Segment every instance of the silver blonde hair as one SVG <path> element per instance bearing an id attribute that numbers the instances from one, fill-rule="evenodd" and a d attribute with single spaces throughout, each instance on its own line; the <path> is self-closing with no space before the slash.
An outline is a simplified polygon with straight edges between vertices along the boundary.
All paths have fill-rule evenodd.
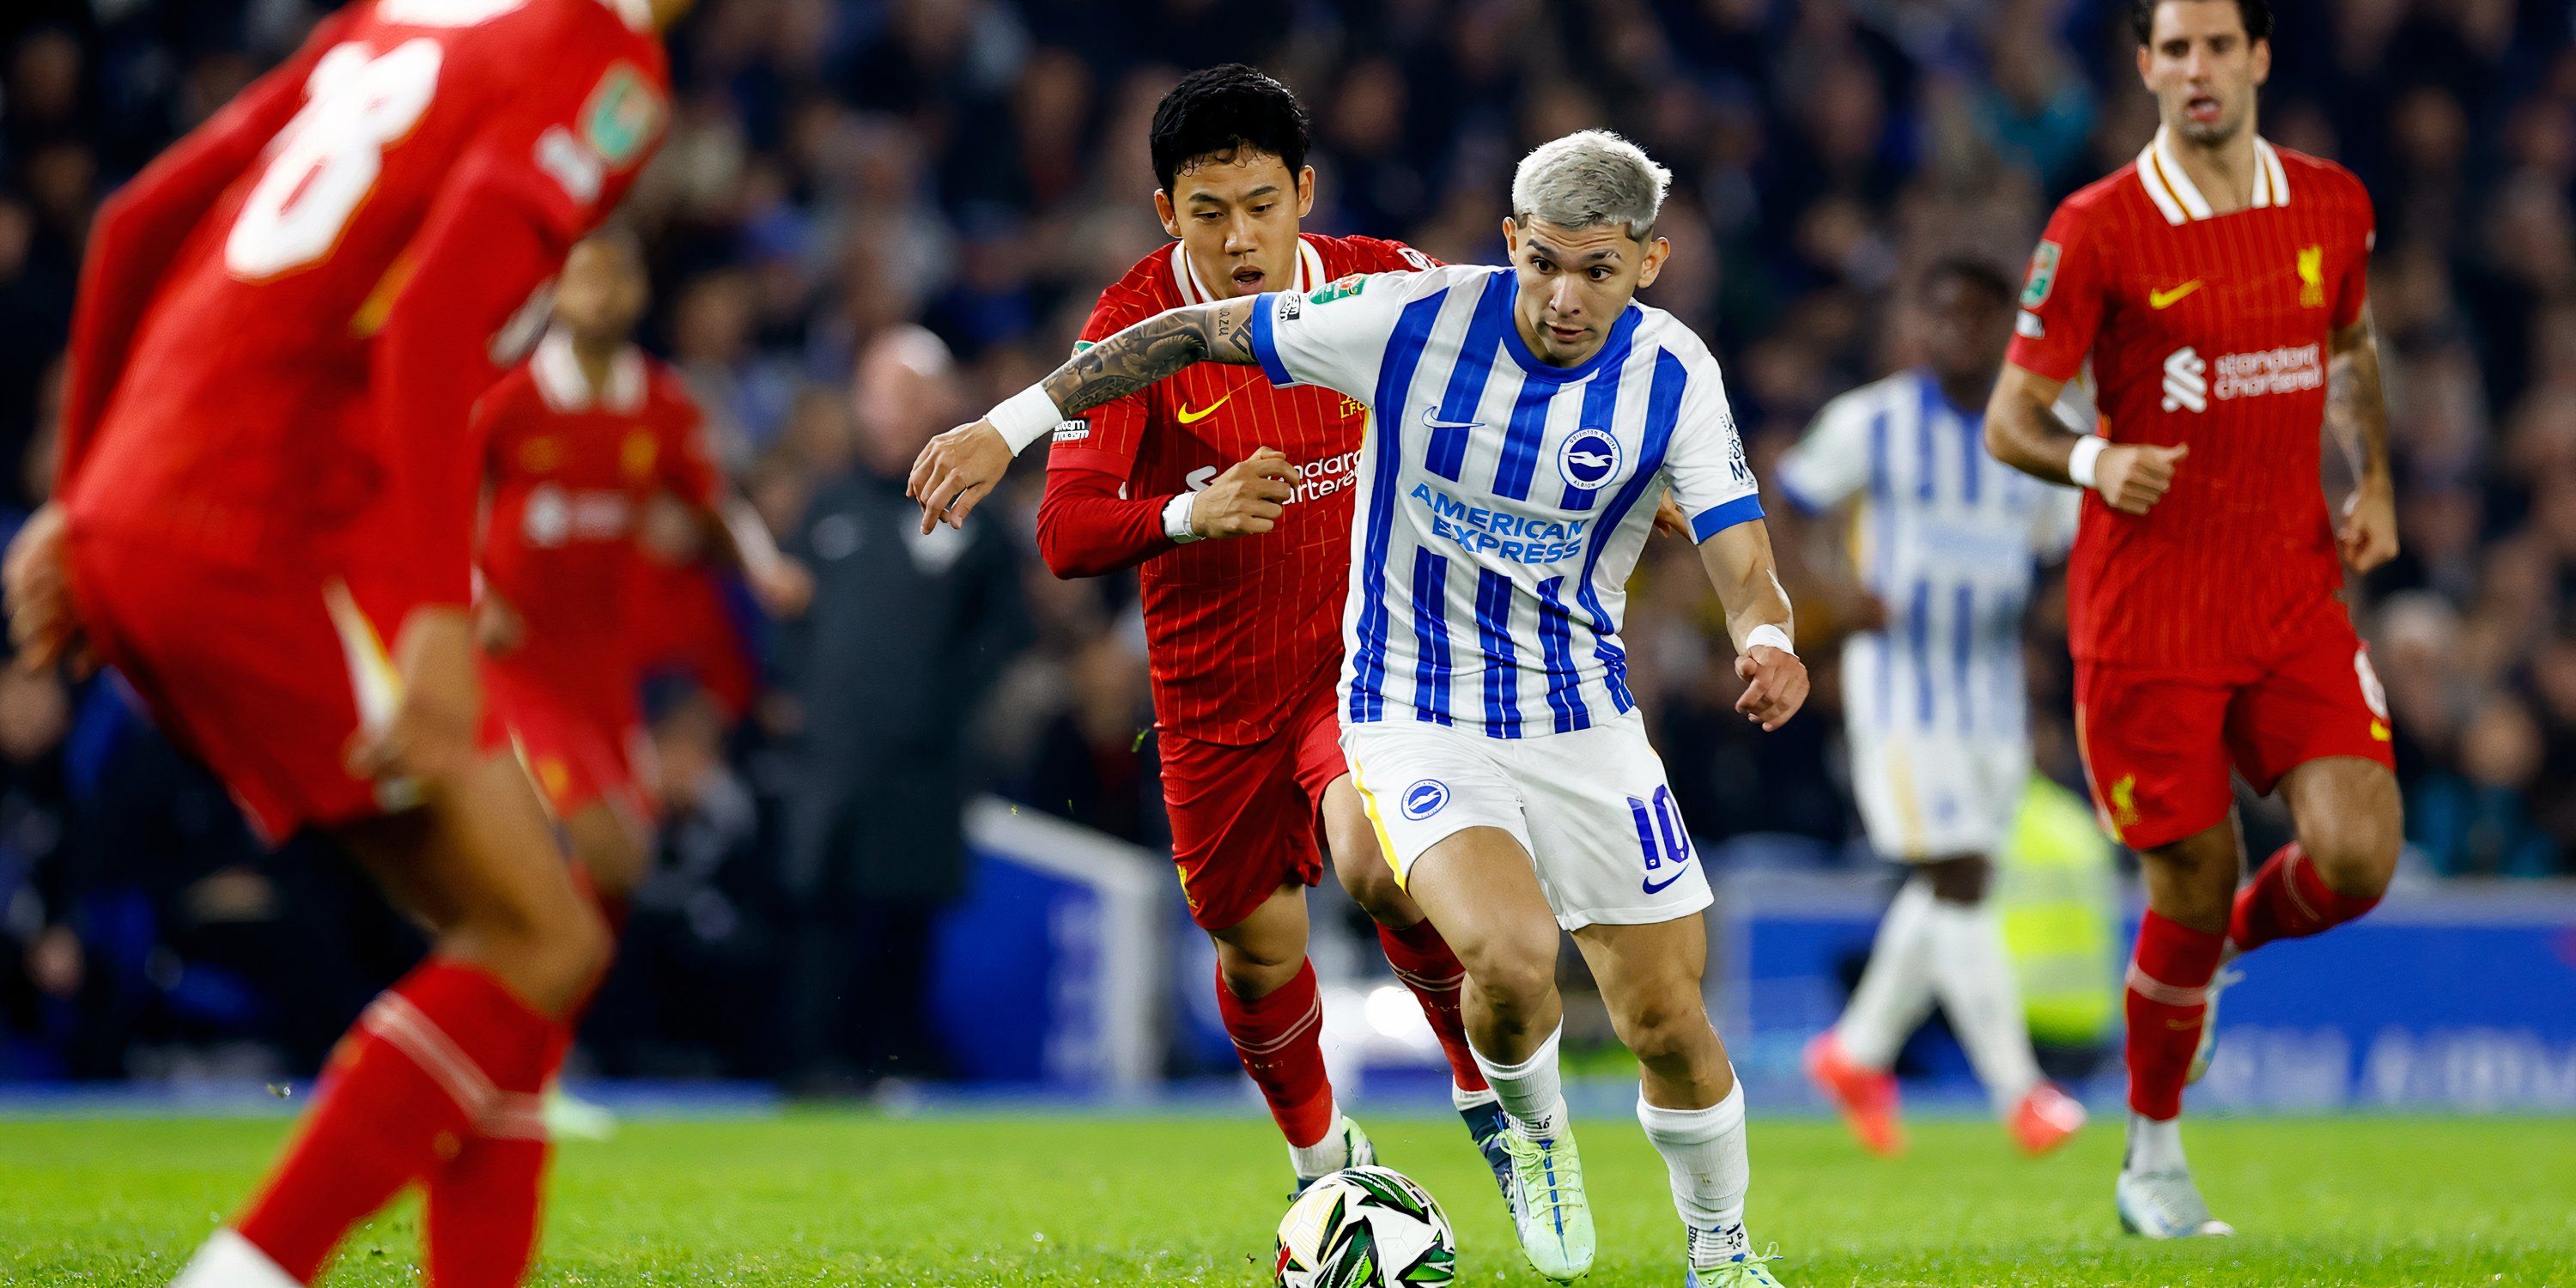
<path id="1" fill-rule="evenodd" d="M 1643 243 L 1650 235 L 1670 183 L 1670 170 L 1654 162 L 1641 148 L 1613 132 L 1595 129 L 1577 132 L 1540 145 L 1520 160 L 1511 189 L 1513 215 L 1524 227 L 1535 218 L 1568 230 L 1613 224 L 1623 225 L 1632 238 Z"/>

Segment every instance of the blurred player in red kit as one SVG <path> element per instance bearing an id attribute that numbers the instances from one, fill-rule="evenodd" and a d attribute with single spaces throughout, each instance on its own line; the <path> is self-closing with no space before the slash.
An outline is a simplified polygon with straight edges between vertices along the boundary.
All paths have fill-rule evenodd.
<path id="1" fill-rule="evenodd" d="M 2340 597 L 2344 565 L 2365 572 L 2395 556 L 2397 537 L 2378 361 L 2365 292 L 2374 213 L 2362 185 L 2340 166 L 2275 147 L 2256 134 L 2256 90 L 2270 71 L 2272 20 L 2265 0 L 2135 0 L 2138 70 L 2158 104 L 2162 128 L 2133 164 L 2065 200 L 2033 257 L 2015 338 L 1985 424 L 1996 457 L 2036 476 L 2089 488 L 2068 575 L 2079 738 L 2103 823 L 2143 856 L 2148 902 L 2128 980 L 2129 1146 L 2114 1193 L 2124 1227 L 2155 1238 L 2222 1233 L 2192 1179 L 2177 1130 L 2182 1088 L 2206 1066 L 2209 1016 L 2224 959 L 2277 939 L 2314 934 L 2365 914 L 2384 894 L 2400 851 L 2400 809 L 2385 701 Z M 2298 834 L 2239 889 L 2242 845 L 2232 818 L 2231 768 L 2260 793 L 2282 792 Z M 2337 529 L 2320 488 L 2320 422 L 2359 451 L 2359 482 Z M 2099 434 L 2072 432 L 2048 408 L 2090 354 L 2101 417 Z"/>
<path id="2" fill-rule="evenodd" d="M 425 1185 L 428 1280 L 442 1286 L 518 1283 L 533 1251 L 546 1146 L 532 1106 L 565 1041 L 562 1018 L 604 963 L 605 932 L 574 891 L 540 803 L 513 759 L 478 751 L 479 688 L 467 605 L 478 468 L 466 428 L 472 403 L 534 334 L 543 284 L 622 193 L 661 137 L 669 96 L 658 32 L 688 0 L 359 0 L 325 20 L 300 51 L 126 184 L 97 217 L 75 317 L 57 499 L 33 516 L 6 559 L 12 632 L 30 665 L 84 649 L 124 672 L 166 732 L 210 765 L 271 840 L 313 827 L 329 834 L 435 933 L 429 959 L 375 1001 L 333 1054 L 314 1101 L 260 1192 L 179 1276 L 188 1288 L 310 1282 L 348 1228 L 416 1181 Z"/>
<path id="3" fill-rule="evenodd" d="M 1415 993 L 1450 1062 L 1454 1101 L 1490 1166 L 1500 1167 L 1500 1111 L 1467 1046 L 1458 1010 L 1463 971 L 1453 952 L 1393 878 L 1340 752 L 1335 686 L 1341 662 L 1340 607 L 1348 587 L 1353 490 L 1366 413 L 1359 403 L 1320 388 L 1274 389 L 1257 369 L 1204 364 L 1056 428 L 1037 532 L 1043 558 L 1060 577 L 1095 576 L 1138 565 L 1174 857 L 1192 918 L 1217 945 L 1217 995 L 1227 1031 L 1288 1142 L 1299 1189 L 1323 1174 L 1376 1160 L 1366 1136 L 1338 1110 L 1323 1064 L 1318 983 L 1308 958 L 1305 889 L 1321 880 L 1317 816 L 1342 885 L 1372 918 L 1396 975 Z M 1188 75 L 1157 106 L 1151 137 L 1156 212 L 1174 241 L 1106 289 L 1081 333 L 1081 348 L 1173 307 L 1280 290 L 1313 291 L 1347 275 L 1430 267 L 1429 259 L 1397 242 L 1300 234 L 1314 197 L 1307 115 L 1287 86 L 1248 66 L 1233 63 Z M 994 435 L 985 443 L 994 477 L 1020 446 Z"/>
<path id="4" fill-rule="evenodd" d="M 489 490 L 480 557 L 483 582 L 475 613 L 487 702 L 485 745 L 516 748 L 557 819 L 613 933 L 622 924 L 626 901 L 649 867 L 655 800 L 639 693 L 647 660 L 639 646 L 662 609 L 638 599 L 643 521 L 666 498 L 685 509 L 713 552 L 741 569 L 762 606 L 784 616 L 801 611 L 812 589 L 803 569 L 780 555 L 762 521 L 729 487 L 707 449 L 702 413 L 676 375 L 629 340 L 649 301 L 640 249 L 622 233 L 602 233 L 573 247 L 554 298 L 554 324 L 528 360 L 483 394 L 473 417 Z"/>

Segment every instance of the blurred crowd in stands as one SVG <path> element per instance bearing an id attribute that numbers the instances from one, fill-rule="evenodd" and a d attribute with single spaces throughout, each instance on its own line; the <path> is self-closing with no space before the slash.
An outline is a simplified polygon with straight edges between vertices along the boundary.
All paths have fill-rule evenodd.
<path id="1" fill-rule="evenodd" d="M 1759 471 L 1829 397 L 1912 360 L 1902 285 L 1941 253 L 1979 253 L 2015 274 L 2056 198 L 2132 159 L 2154 128 L 2122 5 L 2099 0 L 1309 0 L 705 0 L 672 40 L 678 95 L 669 140 L 625 213 L 648 245 L 658 299 L 643 341 L 678 367 L 712 416 L 724 460 L 786 546 L 820 565 L 852 554 L 855 516 L 886 503 L 918 444 L 1060 361 L 1098 289 L 1161 243 L 1144 138 L 1153 103 L 1184 68 L 1255 61 L 1304 95 L 1317 129 L 1315 230 L 1401 237 L 1448 261 L 1495 260 L 1510 165 L 1534 141 L 1608 123 L 1674 168 L 1670 266 L 1643 298 L 1697 325 L 1717 346 Z M 2576 7 L 2563 0 L 2284 0 L 2262 120 L 2267 136 L 2356 169 L 2378 202 L 2373 301 L 2385 345 L 2405 554 L 2351 597 L 2393 705 L 2414 872 L 2539 877 L 2576 871 Z M 792 1075 L 813 1061 L 899 1059 L 884 1049 L 821 1053 L 832 1003 L 744 985 L 815 967 L 805 950 L 872 926 L 895 936 L 966 886 L 964 859 L 922 876 L 908 835 L 796 836 L 797 801 L 859 763 L 814 735 L 838 719 L 817 676 L 869 673 L 911 705 L 883 722 L 961 728 L 929 799 L 993 789 L 1151 847 L 1164 841 L 1132 575 L 1066 584 L 1040 567 L 1028 537 L 1043 463 L 1028 461 L 965 547 L 912 547 L 916 566 L 983 565 L 975 603 L 871 671 L 848 668 L 849 622 L 915 621 L 926 606 L 871 600 L 875 579 L 824 575 L 814 618 L 782 633 L 737 612 L 720 626 L 760 683 L 701 671 L 657 686 L 651 707 L 669 803 L 664 853 L 590 1045 L 609 1070 Z M 190 1037 L 254 1034 L 301 1066 L 408 950 L 407 932 L 337 863 L 299 847 L 262 860 L 217 788 L 132 719 L 112 685 L 6 672 L 0 695 L 0 1077 L 157 1073 L 140 1052 L 197 1050 Z M 101 197 L 300 40 L 314 0 L 16 0 L 0 18 L 0 463 L 0 499 L 19 514 L 46 494 L 55 393 L 86 223 Z M 1733 682 L 1695 564 L 1674 545 L 1648 559 L 1629 626 L 1640 685 L 1695 832 L 1805 836 L 1822 860 L 1858 864 L 1830 668 L 1805 718 L 1766 738 L 1726 715 Z M 2077 784 L 2059 596 L 2043 595 L 2031 630 L 2043 771 Z M 815 918 L 816 881 L 847 896 L 846 914 Z M 848 966 L 906 988 L 902 960 Z M 2351 470 L 2330 448 L 2325 486 L 2339 494 Z M 277 922 L 306 956 L 285 962 Z"/>

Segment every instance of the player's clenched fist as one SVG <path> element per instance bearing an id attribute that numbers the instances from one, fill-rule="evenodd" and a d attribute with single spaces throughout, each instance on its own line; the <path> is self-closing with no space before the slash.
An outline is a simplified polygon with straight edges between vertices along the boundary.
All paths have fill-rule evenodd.
<path id="1" fill-rule="evenodd" d="M 1008 444 L 989 421 L 982 420 L 936 435 L 918 456 L 909 475 L 906 495 L 922 504 L 922 533 L 928 534 L 942 518 L 959 529 L 968 513 L 1001 479 L 1014 456 Z"/>
<path id="2" fill-rule="evenodd" d="M 1809 679 L 1802 661 L 1793 654 L 1771 646 L 1755 644 L 1735 660 L 1736 675 L 1747 683 L 1734 708 L 1769 732 L 1780 728 L 1800 709 L 1809 691 Z"/>
<path id="3" fill-rule="evenodd" d="M 1271 532 L 1284 515 L 1284 507 L 1293 495 L 1297 470 L 1279 450 L 1262 446 L 1251 456 L 1226 469 L 1209 487 L 1192 498 L 1189 526 L 1202 538 L 1219 538 Z"/>
<path id="4" fill-rule="evenodd" d="M 2188 454 L 2188 445 L 2162 446 L 2135 444 L 2114 444 L 2103 449 L 2096 466 L 2096 489 L 2112 507 L 2126 514 L 2143 515 L 2170 489 L 2177 465 Z"/>
<path id="5" fill-rule="evenodd" d="M 2367 573 L 2395 558 L 2400 548 L 2392 484 L 2384 477 L 2366 479 L 2346 503 L 2343 523 L 2338 532 L 2338 546 L 2344 561 L 2356 572 Z"/>

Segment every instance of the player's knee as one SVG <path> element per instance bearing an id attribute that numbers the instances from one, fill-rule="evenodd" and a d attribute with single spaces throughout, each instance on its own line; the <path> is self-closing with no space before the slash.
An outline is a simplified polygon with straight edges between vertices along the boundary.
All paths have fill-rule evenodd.
<path id="1" fill-rule="evenodd" d="M 1621 1040 L 1639 1060 L 1650 1065 L 1666 1065 L 1687 1060 L 1706 1046 L 1713 1034 L 1702 1003 L 1685 989 L 1676 989 L 1654 996 L 1629 1000 L 1610 1009 L 1614 1028 Z"/>
<path id="2" fill-rule="evenodd" d="M 551 1008 L 588 992 L 605 971 L 612 952 L 612 940 L 604 920 L 587 901 L 568 896 L 560 901 L 548 900 L 542 908 L 501 904 L 478 911 L 454 937 L 467 953 L 540 1005 Z"/>
<path id="3" fill-rule="evenodd" d="M 1502 932 L 1483 936 L 1459 950 L 1464 971 L 1499 1013 L 1534 1013 L 1545 1010 L 1547 1001 L 1554 991 L 1558 942 L 1553 922 L 1545 925 L 1546 934 Z"/>
<path id="4" fill-rule="evenodd" d="M 2394 874 L 2402 843 L 2396 827 L 2383 825 L 2379 820 L 2356 814 L 2300 821 L 2300 843 L 2323 883 L 2341 896 L 2376 899 L 2384 894 Z"/>
<path id="5" fill-rule="evenodd" d="M 1234 942 L 1219 938 L 1216 942 L 1220 978 L 1226 990 L 1238 999 L 1253 1000 L 1264 997 L 1286 984 L 1297 975 L 1305 960 L 1302 943 L 1290 952 L 1285 946 Z"/>

